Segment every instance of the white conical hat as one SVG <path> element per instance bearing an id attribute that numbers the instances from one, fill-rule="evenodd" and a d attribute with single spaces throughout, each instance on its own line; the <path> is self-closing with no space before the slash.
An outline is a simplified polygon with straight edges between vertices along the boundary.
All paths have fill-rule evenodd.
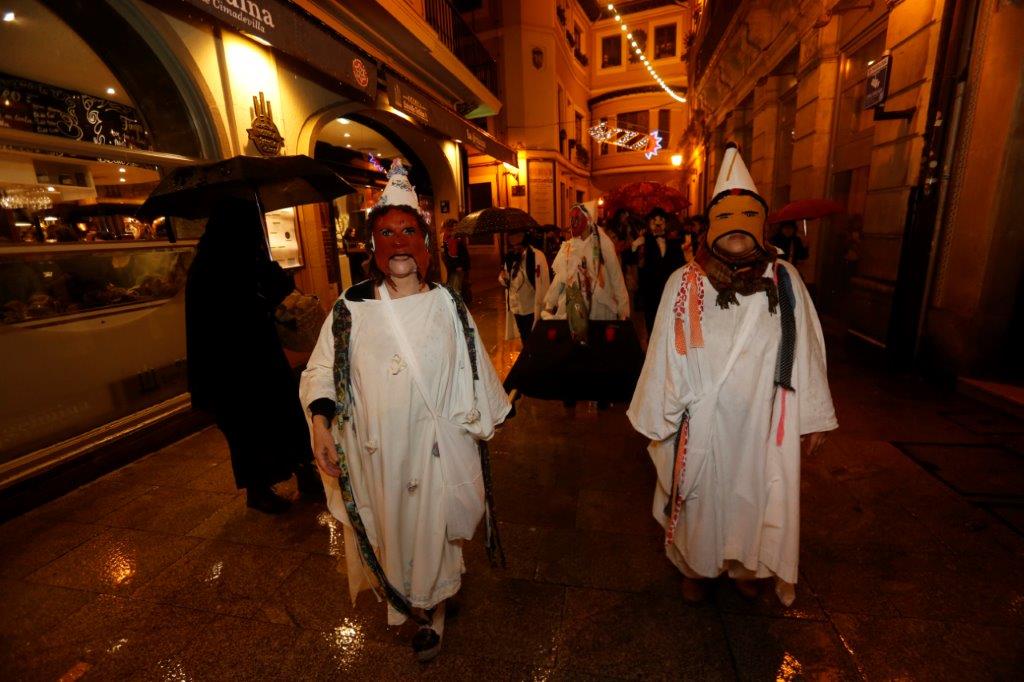
<path id="1" fill-rule="evenodd" d="M 419 202 L 414 188 L 408 178 L 408 172 L 399 159 L 395 157 L 387 174 L 388 182 L 377 203 L 376 207 L 389 206 L 409 206 L 419 211 Z"/>
<path id="2" fill-rule="evenodd" d="M 758 195 L 758 192 L 753 180 L 736 146 L 731 143 L 725 151 L 715 188 L 712 196 L 718 196 L 721 192 L 734 189 L 746 189 Z"/>

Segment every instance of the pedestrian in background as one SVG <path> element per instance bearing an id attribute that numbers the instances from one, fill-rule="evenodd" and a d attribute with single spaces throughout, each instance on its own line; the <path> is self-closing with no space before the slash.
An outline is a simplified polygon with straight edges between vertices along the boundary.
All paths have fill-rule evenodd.
<path id="1" fill-rule="evenodd" d="M 550 272 L 545 254 L 533 246 L 533 240 L 529 234 L 512 234 L 507 237 L 508 250 L 499 277 L 499 282 L 506 290 L 506 341 L 519 336 L 524 346 L 535 324 L 540 318 L 543 307 L 544 297 L 550 283 Z"/>
<path id="2" fill-rule="evenodd" d="M 781 250 L 781 258 L 795 265 L 804 260 L 808 257 L 808 252 L 800 237 L 797 234 L 797 224 L 793 221 L 786 221 L 779 224 L 777 232 L 769 239 L 770 244 L 777 247 Z"/>
<path id="3" fill-rule="evenodd" d="M 272 487 L 295 474 L 302 497 L 323 500 L 323 492 L 313 462 L 302 408 L 297 397 L 297 381 L 276 333 L 274 309 L 294 288 L 293 278 L 269 258 L 256 202 L 225 199 L 218 204 L 208 221 L 187 277 L 185 302 L 189 390 L 193 407 L 211 413 L 228 443 L 236 487 L 246 490 L 247 506 L 274 515 L 288 510 L 290 502 L 277 494 Z"/>
<path id="4" fill-rule="evenodd" d="M 442 237 L 442 258 L 447 274 L 446 286 L 460 294 L 467 304 L 471 301 L 469 280 L 470 258 L 466 237 L 454 234 L 454 228 L 457 223 L 456 219 L 449 219 L 443 224 Z"/>

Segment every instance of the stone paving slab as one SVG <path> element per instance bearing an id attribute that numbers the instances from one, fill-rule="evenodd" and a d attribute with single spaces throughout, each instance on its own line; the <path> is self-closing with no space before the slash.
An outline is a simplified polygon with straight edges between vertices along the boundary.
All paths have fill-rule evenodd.
<path id="1" fill-rule="evenodd" d="M 888 376 L 845 357 L 841 348 L 833 348 L 830 369 L 841 427 L 803 468 L 801 575 L 795 604 L 784 608 L 765 585 L 756 600 L 742 598 L 728 579 L 714 580 L 705 603 L 693 607 L 681 601 L 679 574 L 663 556 L 659 528 L 650 513 L 654 477 L 642 439 L 630 430 L 621 404 L 601 411 L 594 406 L 522 400 L 515 420 L 500 429 L 492 444 L 499 518 L 509 566 L 492 569 L 478 540 L 466 547 L 467 572 L 440 658 L 425 667 L 415 662 L 408 647 L 411 627 L 387 628 L 384 608 L 367 592 L 353 605 L 348 597 L 341 527 L 321 506 L 301 503 L 278 519 L 248 510 L 233 484 L 226 446 L 217 429 L 206 429 L 0 527 L 0 679 L 9 680 L 251 680 L 524 680 L 1017 679 L 1024 663 L 1024 513 L 1010 496 L 1020 475 L 1020 423 L 988 415 L 962 396 L 941 394 L 914 378 Z M 499 366 L 507 370 L 515 359 L 519 343 L 500 342 L 501 318 L 493 296 L 479 288 L 482 337 Z M 293 482 L 280 490 L 294 496 Z"/>

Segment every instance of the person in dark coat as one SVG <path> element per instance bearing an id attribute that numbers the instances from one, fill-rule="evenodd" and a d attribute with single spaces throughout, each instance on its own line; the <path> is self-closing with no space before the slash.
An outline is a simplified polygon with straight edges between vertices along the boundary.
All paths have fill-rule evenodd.
<path id="1" fill-rule="evenodd" d="M 683 243 L 677 232 L 669 233 L 668 228 L 669 217 L 663 210 L 656 208 L 646 216 L 648 228 L 644 234 L 634 242 L 634 250 L 638 251 L 640 256 L 639 275 L 639 296 L 647 330 L 649 335 L 653 328 L 655 316 L 660 303 L 663 289 L 670 275 L 677 269 L 685 264 Z"/>
<path id="2" fill-rule="evenodd" d="M 808 258 L 808 252 L 801 239 L 797 234 L 797 224 L 793 221 L 785 221 L 780 224 L 778 230 L 769 240 L 770 244 L 779 248 L 782 252 L 781 257 L 794 265 Z"/>
<path id="3" fill-rule="evenodd" d="M 272 515 L 287 510 L 291 503 L 275 493 L 272 486 L 296 474 L 300 493 L 309 499 L 323 499 L 323 492 L 313 461 L 304 413 L 298 398 L 298 383 L 278 338 L 274 320 L 275 307 L 295 288 L 292 277 L 268 257 L 256 203 L 229 199 L 219 204 L 209 219 L 188 274 L 186 289 L 186 331 L 189 385 L 193 407 L 211 413 L 228 443 L 236 486 L 247 491 L 247 506 Z"/>

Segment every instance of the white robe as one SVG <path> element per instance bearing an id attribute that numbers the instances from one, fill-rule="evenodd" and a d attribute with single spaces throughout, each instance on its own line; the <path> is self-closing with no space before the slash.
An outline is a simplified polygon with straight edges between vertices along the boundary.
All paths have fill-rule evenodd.
<path id="1" fill-rule="evenodd" d="M 545 314 L 547 319 L 566 319 L 566 282 L 572 282 L 579 268 L 588 269 L 593 286 L 593 292 L 589 318 L 593 320 L 629 320 L 630 312 L 629 298 L 617 253 L 612 242 L 598 227 L 587 239 L 573 238 L 563 243 L 552 264 L 553 276 L 544 301 L 545 310 L 555 310 L 555 314 Z M 595 238 L 600 240 L 602 264 L 598 273 L 593 260 Z"/>
<path id="2" fill-rule="evenodd" d="M 652 440 L 648 449 L 658 475 L 652 514 L 664 527 L 670 522 L 664 511 L 672 488 L 675 438 L 685 412 L 689 414 L 689 436 L 681 491 L 685 501 L 672 544 L 665 549 L 672 562 L 689 577 L 713 577 L 727 571 L 736 578 L 777 577 L 777 592 L 784 603 L 792 603 L 798 570 L 801 435 L 835 429 L 837 423 L 827 382 L 824 342 L 814 307 L 796 269 L 780 260 L 777 266 L 787 268 L 795 299 L 796 345 L 792 382 L 795 392 L 787 395 L 782 445 L 776 444 L 782 402 L 773 380 L 781 334 L 780 315 L 771 315 L 765 293 L 737 297 L 741 303 L 722 310 L 715 302 L 716 292 L 704 275 L 703 348 L 691 347 L 689 309 L 683 319 L 688 351 L 680 355 L 674 344 L 674 307 L 684 268 L 677 270 L 670 278 L 662 296 L 644 366 L 627 415 L 636 430 Z"/>
<path id="3" fill-rule="evenodd" d="M 429 608 L 459 591 L 464 570 L 461 542 L 447 540 L 443 504 L 443 482 L 439 458 L 431 456 L 437 433 L 431 414 L 417 388 L 380 300 L 344 301 L 353 315 L 350 342 L 351 382 L 351 420 L 340 430 L 335 420 L 331 432 L 346 450 L 354 496 L 371 542 L 390 583 L 403 593 L 414 607 Z M 392 305 L 419 362 L 424 382 L 442 416 L 463 427 L 477 439 L 488 440 L 511 406 L 477 333 L 475 337 L 479 378 L 474 389 L 468 350 L 453 301 L 445 289 L 435 288 L 430 291 L 393 300 Z M 307 408 L 317 398 L 336 398 L 333 370 L 335 351 L 332 315 L 328 316 L 300 382 L 301 403 Z M 364 568 L 336 478 L 323 477 L 329 511 L 344 524 L 348 579 L 351 598 L 372 585 L 369 569 Z M 406 619 L 389 606 L 389 624 L 399 624 Z M 470 414 L 475 408 L 480 416 L 474 422 Z"/>

